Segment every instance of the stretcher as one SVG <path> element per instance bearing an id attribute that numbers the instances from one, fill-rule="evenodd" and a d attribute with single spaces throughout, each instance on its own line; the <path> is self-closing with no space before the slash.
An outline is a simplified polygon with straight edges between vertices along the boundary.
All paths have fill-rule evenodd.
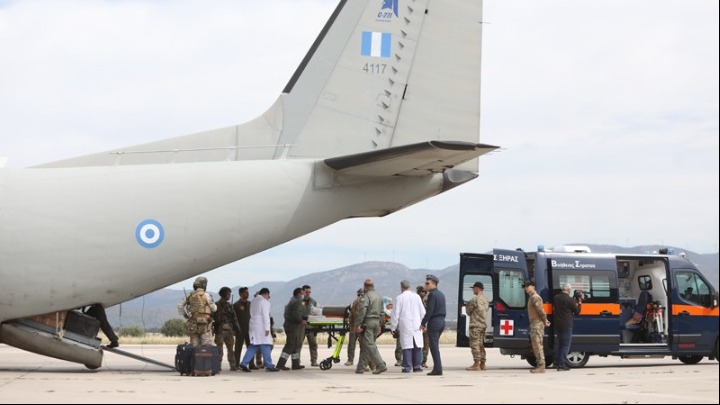
<path id="1" fill-rule="evenodd" d="M 322 370 L 329 370 L 333 364 L 341 362 L 340 355 L 347 335 L 350 331 L 349 319 L 350 313 L 350 305 L 346 306 L 328 306 L 317 309 L 308 316 L 307 328 L 305 333 L 328 333 L 327 347 L 331 348 L 334 340 L 336 343 L 332 355 L 320 361 L 318 366 Z M 389 331 L 389 312 L 386 305 L 390 302 L 388 298 L 383 297 L 385 308 L 385 323 L 379 334 Z"/>
<path id="2" fill-rule="evenodd" d="M 334 340 L 336 343 L 335 348 L 331 356 L 320 361 L 318 366 L 322 370 L 327 370 L 332 368 L 333 363 L 340 363 L 340 355 L 346 336 L 350 329 L 349 321 L 350 309 L 350 305 L 346 306 L 327 306 L 322 308 L 317 316 L 312 314 L 308 316 L 308 325 L 306 329 L 306 333 L 327 333 L 328 337 L 327 342 L 328 348 L 331 348 Z"/>

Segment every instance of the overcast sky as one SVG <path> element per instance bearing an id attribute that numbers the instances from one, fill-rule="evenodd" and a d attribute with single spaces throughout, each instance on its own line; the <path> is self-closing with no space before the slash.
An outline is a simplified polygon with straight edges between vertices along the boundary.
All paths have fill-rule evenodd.
<path id="1" fill-rule="evenodd" d="M 539 243 L 548 247 L 569 243 L 603 243 L 628 247 L 649 244 L 675 245 L 699 253 L 718 252 L 719 170 L 718 0 L 614 0 L 592 1 L 485 0 L 480 142 L 503 146 L 503 150 L 481 158 L 479 179 L 384 218 L 347 220 L 207 274 L 213 285 L 249 285 L 260 281 L 283 280 L 366 261 L 395 261 L 413 268 L 444 268 L 458 262 L 459 252 L 483 252 L 496 247 L 534 250 Z M 337 0 L 195 1 L 142 1 L 0 0 L 0 157 L 8 157 L 6 166 L 15 168 L 242 123 L 262 113 L 275 100 L 337 4 Z"/>

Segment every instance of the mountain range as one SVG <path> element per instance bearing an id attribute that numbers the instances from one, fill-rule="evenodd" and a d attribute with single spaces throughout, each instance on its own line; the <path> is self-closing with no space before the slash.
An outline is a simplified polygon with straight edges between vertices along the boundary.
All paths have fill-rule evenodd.
<path id="1" fill-rule="evenodd" d="M 356 290 L 362 286 L 365 279 L 373 279 L 378 293 L 382 296 L 395 297 L 399 292 L 399 282 L 407 278 L 413 287 L 424 284 L 426 274 L 433 274 L 440 279 L 439 287 L 446 296 L 448 312 L 447 316 L 448 326 L 452 326 L 456 320 L 455 308 L 457 308 L 458 297 L 457 285 L 459 277 L 459 265 L 455 264 L 443 269 L 411 269 L 399 263 L 387 262 L 364 262 L 336 269 L 308 274 L 285 282 L 279 281 L 261 282 L 249 287 L 251 294 L 263 287 L 269 288 L 271 292 L 271 313 L 275 320 L 277 327 L 281 327 L 283 320 L 283 309 L 291 297 L 292 290 L 303 285 L 311 285 L 313 294 L 319 306 L 346 306 L 355 298 Z M 157 291 L 112 307 L 108 308 L 108 319 L 115 329 L 127 326 L 139 326 L 148 331 L 158 331 L 167 320 L 178 317 L 176 306 L 185 296 L 184 290 L 162 289 Z M 717 290 L 719 283 L 719 253 L 707 254 L 699 254 L 675 247 L 675 252 L 686 252 L 688 259 L 697 265 Z M 667 246 L 652 245 L 624 248 L 617 246 L 574 243 L 571 245 L 580 245 L 589 246 L 594 253 L 612 253 L 645 254 L 655 252 Z M 232 286 L 233 296 L 237 299 L 238 286 Z M 211 292 L 216 299 L 220 296 L 216 292 Z"/>

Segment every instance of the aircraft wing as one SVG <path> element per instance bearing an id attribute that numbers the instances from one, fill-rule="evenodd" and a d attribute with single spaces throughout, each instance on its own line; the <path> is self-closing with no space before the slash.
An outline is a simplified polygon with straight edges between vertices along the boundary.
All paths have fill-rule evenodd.
<path id="1" fill-rule="evenodd" d="M 497 146 L 465 142 L 430 141 L 414 144 L 406 145 L 379 150 L 325 159 L 324 162 L 333 169 L 344 174 L 364 176 L 421 176 L 436 173 L 440 173 L 457 165 L 497 149 Z"/>

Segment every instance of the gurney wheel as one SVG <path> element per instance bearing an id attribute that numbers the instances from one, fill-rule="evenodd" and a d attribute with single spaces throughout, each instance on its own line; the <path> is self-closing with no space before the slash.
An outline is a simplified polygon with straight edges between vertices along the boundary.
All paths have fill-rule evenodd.
<path id="1" fill-rule="evenodd" d="M 327 359 L 320 361 L 319 368 L 322 370 L 328 370 L 332 368 L 332 362 Z"/>

